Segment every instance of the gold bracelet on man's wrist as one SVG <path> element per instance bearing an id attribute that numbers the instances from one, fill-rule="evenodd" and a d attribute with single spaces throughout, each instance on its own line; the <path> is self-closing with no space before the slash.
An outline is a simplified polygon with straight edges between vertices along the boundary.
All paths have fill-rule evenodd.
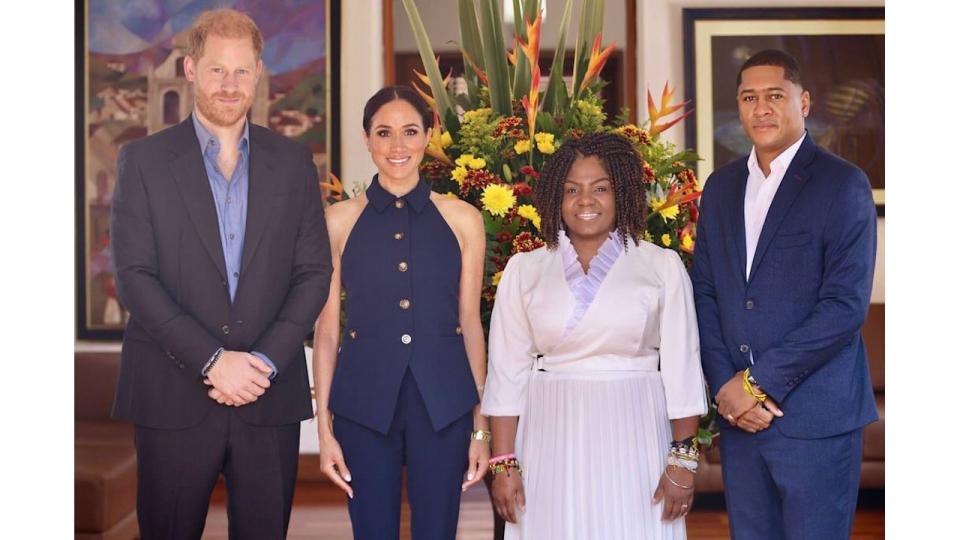
<path id="1" fill-rule="evenodd" d="M 768 398 L 767 394 L 760 391 L 755 390 L 754 385 L 751 383 L 750 370 L 748 367 L 743 373 L 743 385 L 744 391 L 760 403 L 762 403 Z"/>

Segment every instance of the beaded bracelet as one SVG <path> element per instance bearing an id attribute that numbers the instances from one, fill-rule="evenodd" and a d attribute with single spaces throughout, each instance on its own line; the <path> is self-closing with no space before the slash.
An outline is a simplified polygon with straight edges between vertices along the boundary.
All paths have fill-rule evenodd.
<path id="1" fill-rule="evenodd" d="M 668 466 L 672 466 L 685 469 L 694 474 L 698 472 L 699 461 L 678 457 L 673 454 L 668 456 L 667 462 Z"/>
<path id="2" fill-rule="evenodd" d="M 504 454 L 493 457 L 489 459 L 488 464 L 494 464 L 501 461 L 516 457 L 515 453 L 507 453 L 509 454 Z"/>
<path id="3" fill-rule="evenodd" d="M 490 463 L 488 467 L 492 474 L 495 475 L 506 472 L 508 477 L 510 476 L 509 469 L 516 469 L 518 473 L 522 475 L 522 469 L 518 461 L 515 457 L 512 457 L 507 459 L 503 459 L 496 462 Z"/>

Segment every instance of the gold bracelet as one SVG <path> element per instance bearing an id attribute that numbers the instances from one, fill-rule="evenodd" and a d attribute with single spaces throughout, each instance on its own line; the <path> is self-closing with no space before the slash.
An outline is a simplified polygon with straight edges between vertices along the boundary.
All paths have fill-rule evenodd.
<path id="1" fill-rule="evenodd" d="M 680 484 L 671 478 L 668 471 L 669 466 L 664 470 L 664 474 L 670 483 L 677 487 L 684 489 L 692 489 L 695 487 L 693 486 L 685 486 L 681 484 Z"/>
<path id="2" fill-rule="evenodd" d="M 493 434 L 489 431 L 477 429 L 471 433 L 471 440 L 486 442 L 490 440 Z"/>
<path id="3" fill-rule="evenodd" d="M 752 384 L 749 379 L 750 375 L 750 370 L 748 367 L 743 373 L 743 387 L 746 393 L 747 393 L 759 402 L 762 403 L 767 399 L 767 394 L 762 392 L 755 391 Z"/>

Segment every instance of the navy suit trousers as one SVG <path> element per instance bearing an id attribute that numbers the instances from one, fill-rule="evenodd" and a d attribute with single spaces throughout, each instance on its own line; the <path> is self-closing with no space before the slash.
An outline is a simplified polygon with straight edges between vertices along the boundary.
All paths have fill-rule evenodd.
<path id="1" fill-rule="evenodd" d="M 399 538 L 401 495 L 401 472 L 405 465 L 407 470 L 407 491 L 411 512 L 412 540 L 455 540 L 457 529 L 462 481 L 467 465 L 467 455 L 472 427 L 472 413 L 467 413 L 439 431 L 434 431 L 422 397 L 409 368 L 403 378 L 393 420 L 388 433 L 384 435 L 341 416 L 335 416 L 333 428 L 351 475 L 354 498 L 348 500 L 354 538 L 358 540 L 386 540 Z"/>
<path id="2" fill-rule="evenodd" d="M 296 480 L 299 451 L 300 423 L 271 426 L 259 426 L 245 423 L 235 408 L 218 405 L 213 407 L 201 423 L 191 428 L 170 430 L 136 426 L 135 435 L 138 469 L 137 511 L 141 537 L 145 540 L 200 540 L 205 525 L 211 494 L 221 472 L 226 483 L 229 536 L 231 540 L 279 540 L 286 537 Z"/>
<path id="3" fill-rule="evenodd" d="M 734 540 L 846 540 L 850 536 L 857 500 L 862 454 L 862 428 L 836 436 L 818 439 L 800 439 L 785 437 L 776 426 L 775 424 L 755 435 L 735 428 L 723 428 L 720 436 L 722 471 L 727 509 Z"/>

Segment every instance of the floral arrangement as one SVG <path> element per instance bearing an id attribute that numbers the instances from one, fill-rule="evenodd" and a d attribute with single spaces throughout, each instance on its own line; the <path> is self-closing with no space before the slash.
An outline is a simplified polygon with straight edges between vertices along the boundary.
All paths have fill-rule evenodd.
<path id="1" fill-rule="evenodd" d="M 448 86 L 450 75 L 443 79 L 413 0 L 404 1 L 427 73 L 415 75 L 430 91 L 412 83 L 435 111 L 432 135 L 421 170 L 433 190 L 467 201 L 481 210 L 486 226 L 488 243 L 482 311 L 487 324 L 502 270 L 512 255 L 545 245 L 539 234 L 540 217 L 532 204 L 532 191 L 546 162 L 565 140 L 596 132 L 614 132 L 630 140 L 643 160 L 649 210 L 645 240 L 678 251 L 689 266 L 695 244 L 697 211 L 695 204 L 701 191 L 692 166 L 699 157 L 692 151 L 681 151 L 659 136 L 693 111 L 684 109 L 689 102 L 673 104 L 673 91 L 665 85 L 658 105 L 647 91 L 648 120 L 639 126 L 606 116 L 601 107 L 599 73 L 614 50 L 614 43 L 602 49 L 602 1 L 584 0 L 573 66 L 573 88 L 570 92 L 561 77 L 551 77 L 542 92 L 539 62 L 542 17 L 539 0 L 514 1 L 516 37 L 514 49 L 508 53 L 503 45 L 495 0 L 459 0 L 459 16 L 467 93 L 454 94 Z M 561 32 L 556 51 L 565 51 L 565 37 L 573 2 L 567 0 L 561 19 Z M 563 73 L 564 54 L 556 54 L 550 73 Z"/>

